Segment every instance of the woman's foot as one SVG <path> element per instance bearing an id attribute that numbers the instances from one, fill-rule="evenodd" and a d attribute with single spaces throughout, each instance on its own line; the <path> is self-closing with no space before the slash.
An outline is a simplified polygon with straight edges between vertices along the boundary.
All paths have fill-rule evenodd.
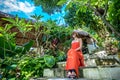
<path id="1" fill-rule="evenodd" d="M 71 72 L 69 70 L 67 73 L 67 78 L 70 78 L 71 74 Z"/>
<path id="2" fill-rule="evenodd" d="M 68 71 L 67 74 L 67 78 L 76 79 L 77 77 L 75 71 L 71 70 L 73 71 Z"/>
<path id="3" fill-rule="evenodd" d="M 72 79 L 76 79 L 77 77 L 75 71 L 72 71 L 71 76 Z"/>

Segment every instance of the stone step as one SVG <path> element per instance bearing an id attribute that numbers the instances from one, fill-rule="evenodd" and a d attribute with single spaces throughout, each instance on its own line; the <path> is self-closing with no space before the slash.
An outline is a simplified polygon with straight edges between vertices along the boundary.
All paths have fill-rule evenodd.
<path id="1" fill-rule="evenodd" d="M 120 67 L 99 67 L 95 68 L 84 68 L 80 69 L 80 76 L 81 74 L 84 78 L 89 79 L 94 79 L 99 80 L 99 79 L 103 80 L 104 79 L 113 80 L 111 79 L 119 80 L 120 78 L 120 74 L 119 76 L 120 72 Z"/>
<path id="2" fill-rule="evenodd" d="M 120 64 L 119 66 L 117 65 L 108 65 L 104 66 L 106 65 L 101 66 L 97 66 L 95 62 L 95 59 L 90 59 L 89 61 L 89 58 L 86 62 L 87 66 L 79 69 L 79 73 L 80 73 L 79 77 L 81 78 L 90 79 L 111 79 L 109 80 L 114 79 L 120 79 L 120 75 L 119 77 L 120 71 Z M 54 77 L 61 78 L 65 78 L 66 76 L 65 66 L 66 62 L 59 62 L 57 63 L 58 67 L 59 68 L 45 69 L 43 73 L 44 73 L 43 76 L 49 78 L 56 78 Z"/>
<path id="3" fill-rule="evenodd" d="M 29 80 L 87 80 L 89 79 L 81 78 L 76 79 L 64 78 L 33 78 Z"/>
<path id="4" fill-rule="evenodd" d="M 120 80 L 120 79 L 108 79 L 110 78 L 106 79 L 108 78 L 102 79 L 90 79 L 80 78 L 76 79 L 64 78 L 33 78 L 29 80 Z"/>
<path id="5" fill-rule="evenodd" d="M 67 78 L 50 78 L 46 80 L 89 80 L 87 79 L 81 78 L 77 79 L 73 79 Z"/>
<path id="6" fill-rule="evenodd" d="M 64 78 L 66 76 L 66 72 L 65 69 L 59 68 L 54 68 L 52 69 L 44 69 L 43 76 L 44 77 L 50 78 L 51 77 Z"/>
<path id="7" fill-rule="evenodd" d="M 102 79 L 108 79 L 109 80 L 114 79 L 119 80 L 120 78 L 119 73 L 120 75 L 120 67 L 89 67 L 85 68 L 80 68 L 79 70 L 80 74 L 79 77 L 81 78 L 97 80 Z M 47 78 L 65 78 L 66 76 L 66 71 L 63 69 L 57 68 L 53 68 L 55 69 L 48 69 L 44 70 L 44 77 Z"/>

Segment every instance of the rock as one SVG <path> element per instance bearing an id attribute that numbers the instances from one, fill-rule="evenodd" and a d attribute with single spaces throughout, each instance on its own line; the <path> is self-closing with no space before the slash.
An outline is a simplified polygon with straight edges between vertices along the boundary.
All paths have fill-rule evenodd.
<path id="1" fill-rule="evenodd" d="M 61 69 L 65 68 L 66 62 L 57 62 L 58 68 L 62 68 Z"/>
<path id="2" fill-rule="evenodd" d="M 43 73 L 43 77 L 54 77 L 55 75 L 54 74 L 54 70 L 52 69 L 44 69 Z"/>
<path id="3" fill-rule="evenodd" d="M 95 59 L 89 59 L 85 60 L 86 67 L 93 67 L 97 66 Z"/>
<path id="4" fill-rule="evenodd" d="M 64 78 L 66 76 L 65 73 L 66 75 L 64 67 L 63 69 L 59 68 L 57 68 L 55 69 L 54 70 L 55 74 L 54 72 L 55 76 L 55 77 L 60 78 Z"/>
<path id="5" fill-rule="evenodd" d="M 96 57 L 102 58 L 107 56 L 107 52 L 103 50 L 104 51 L 101 51 L 94 53 L 98 56 Z"/>
<path id="6" fill-rule="evenodd" d="M 83 76 L 88 79 L 100 79 L 99 73 L 97 69 L 95 68 L 87 68 L 89 69 L 84 69 L 83 72 Z"/>

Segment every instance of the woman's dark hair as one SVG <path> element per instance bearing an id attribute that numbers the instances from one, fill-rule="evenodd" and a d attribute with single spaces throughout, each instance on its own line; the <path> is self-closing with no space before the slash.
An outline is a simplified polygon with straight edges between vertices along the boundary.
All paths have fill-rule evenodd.
<path id="1" fill-rule="evenodd" d="M 83 35 L 79 34 L 79 32 L 75 31 L 73 31 L 72 35 L 74 35 L 75 34 L 77 38 L 83 38 Z"/>

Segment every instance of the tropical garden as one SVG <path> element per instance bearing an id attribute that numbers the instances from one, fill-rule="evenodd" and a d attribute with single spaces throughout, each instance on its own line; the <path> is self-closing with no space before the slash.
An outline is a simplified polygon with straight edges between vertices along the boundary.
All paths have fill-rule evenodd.
<path id="1" fill-rule="evenodd" d="M 16 80 L 27 80 L 31 78 L 32 77 L 42 77 L 43 75 L 43 70 L 46 68 L 52 68 L 57 67 L 56 63 L 61 61 L 65 61 L 66 59 L 66 54 L 68 49 L 69 49 L 71 41 L 71 35 L 72 31 L 76 29 L 80 29 L 87 32 L 93 37 L 97 40 L 97 43 L 100 49 L 101 50 L 105 50 L 110 54 L 118 54 L 120 55 L 120 6 L 120 0 L 33 0 L 35 4 L 35 6 L 42 6 L 44 12 L 46 12 L 50 15 L 55 13 L 53 12 L 62 12 L 60 8 L 65 7 L 65 10 L 66 14 L 64 15 L 65 25 L 60 25 L 56 24 L 56 21 L 49 20 L 45 22 L 41 21 L 41 18 L 44 16 L 38 15 L 31 15 L 32 20 L 27 20 L 23 18 L 19 18 L 19 16 L 15 16 L 14 18 L 9 17 L 3 18 L 1 19 L 8 22 L 8 23 L 4 25 L 0 25 L 0 79 L 7 80 L 5 79 Z M 17 39 L 15 37 L 19 34 L 18 33 L 22 35 L 21 41 L 21 45 L 16 44 Z M 28 39 L 26 43 L 23 43 L 24 38 L 25 39 L 29 37 L 27 35 L 28 33 L 33 36 L 34 36 L 34 38 Z M 10 31 L 14 28 L 15 28 L 19 31 Z M 86 55 L 87 51 L 83 53 Z"/>

